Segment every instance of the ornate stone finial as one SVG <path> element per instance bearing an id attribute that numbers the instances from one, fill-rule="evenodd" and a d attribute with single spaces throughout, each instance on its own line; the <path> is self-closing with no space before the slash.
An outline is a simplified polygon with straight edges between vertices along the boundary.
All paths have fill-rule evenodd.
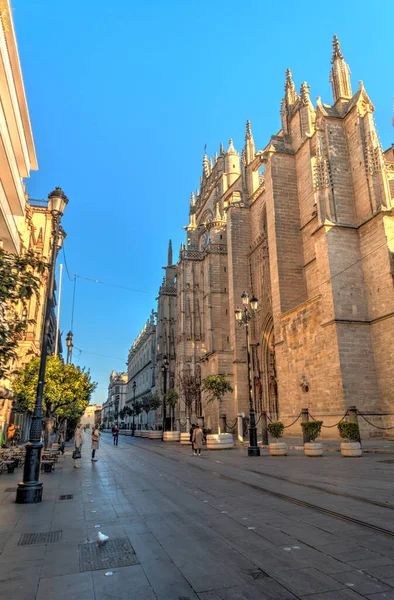
<path id="1" fill-rule="evenodd" d="M 220 148 L 219 153 L 220 151 L 220 156 L 223 156 L 224 154 L 224 147 L 222 142 L 220 142 Z"/>
<path id="2" fill-rule="evenodd" d="M 192 192 L 190 196 L 190 207 L 194 207 L 195 205 L 195 196 L 193 192 Z"/>
<path id="3" fill-rule="evenodd" d="M 203 160 L 203 172 L 206 178 L 207 177 L 209 176 L 209 166 L 208 157 L 206 153 L 204 153 Z"/>
<path id="4" fill-rule="evenodd" d="M 221 221 L 222 219 L 220 211 L 220 204 L 221 203 L 217 202 L 215 208 L 215 220 L 217 221 Z"/>
<path id="5" fill-rule="evenodd" d="M 171 266 L 173 262 L 172 244 L 172 240 L 169 240 L 168 251 L 168 266 Z"/>
<path id="6" fill-rule="evenodd" d="M 216 151 L 214 154 L 214 162 L 215 166 L 218 160 L 218 155 Z"/>
<path id="7" fill-rule="evenodd" d="M 304 81 L 301 85 L 300 94 L 301 100 L 304 105 L 307 105 L 309 102 L 309 98 L 310 94 L 309 89 L 310 91 L 310 86 L 305 82 Z"/>
<path id="8" fill-rule="evenodd" d="M 212 158 L 209 159 L 209 164 L 210 172 L 212 172 L 213 166 Z"/>
<path id="9" fill-rule="evenodd" d="M 333 39 L 333 51 L 331 63 L 333 64 L 337 59 L 342 59 L 344 58 L 340 48 L 340 44 L 338 38 L 336 34 L 334 34 Z"/>
<path id="10" fill-rule="evenodd" d="M 228 146 L 227 154 L 237 154 L 237 152 L 234 147 L 232 138 L 230 138 L 229 143 L 229 148 Z"/>

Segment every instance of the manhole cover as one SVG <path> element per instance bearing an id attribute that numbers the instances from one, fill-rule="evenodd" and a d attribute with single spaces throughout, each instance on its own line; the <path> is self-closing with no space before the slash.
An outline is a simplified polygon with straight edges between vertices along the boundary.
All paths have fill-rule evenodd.
<path id="1" fill-rule="evenodd" d="M 111 540 L 102 545 L 98 545 L 96 542 L 83 544 L 79 544 L 80 572 L 118 568 L 133 565 L 138 563 L 136 555 L 131 544 L 127 538 L 120 538 Z"/>
<path id="2" fill-rule="evenodd" d="M 11 492 L 16 492 L 16 488 L 7 488 L 3 491 L 8 493 Z"/>
<path id="3" fill-rule="evenodd" d="M 252 569 L 248 571 L 248 573 L 254 580 L 261 579 L 269 576 L 266 573 L 260 569 Z"/>
<path id="4" fill-rule="evenodd" d="M 73 494 L 69 494 L 67 495 L 61 495 L 59 496 L 59 500 L 69 500 L 73 499 Z"/>
<path id="5" fill-rule="evenodd" d="M 62 538 L 62 531 L 52 531 L 54 532 L 36 533 L 32 533 L 22 534 L 17 545 L 20 546 L 46 544 L 60 542 Z"/>

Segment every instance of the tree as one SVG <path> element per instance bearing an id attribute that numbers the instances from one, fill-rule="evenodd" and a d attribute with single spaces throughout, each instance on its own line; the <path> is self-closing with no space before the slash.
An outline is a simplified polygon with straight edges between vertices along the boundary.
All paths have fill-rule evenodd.
<path id="1" fill-rule="evenodd" d="M 42 277 L 48 265 L 37 257 L 33 252 L 29 251 L 22 255 L 10 254 L 0 248 L 0 379 L 10 376 L 10 362 L 17 359 L 17 351 L 18 344 L 28 325 L 35 321 L 24 318 L 23 311 L 29 301 L 34 295 L 38 296 L 39 290 L 42 283 Z"/>
<path id="2" fill-rule="evenodd" d="M 138 401 L 137 401 L 135 402 L 134 402 L 132 407 L 130 410 L 130 415 L 136 417 L 137 417 L 141 414 L 142 410 L 142 403 Z"/>
<path id="3" fill-rule="evenodd" d="M 123 421 L 127 413 L 127 408 L 129 407 L 126 407 L 122 408 L 119 412 L 119 416 L 121 420 L 122 421 Z"/>
<path id="4" fill-rule="evenodd" d="M 200 384 L 198 380 L 195 375 L 189 369 L 181 372 L 178 376 L 179 386 L 185 403 L 186 411 L 186 415 L 187 419 L 190 419 L 193 405 L 196 406 L 197 402 L 200 392 Z"/>
<path id="5" fill-rule="evenodd" d="M 166 403 L 170 408 L 171 416 L 171 431 L 175 430 L 174 429 L 174 414 L 175 408 L 179 399 L 179 395 L 177 391 L 173 388 L 172 388 L 165 394 L 164 399 Z"/>
<path id="6" fill-rule="evenodd" d="M 58 356 L 53 355 L 48 358 L 45 377 L 43 404 L 45 427 L 44 442 L 46 448 L 50 447 L 53 418 L 57 417 L 60 422 L 66 420 L 77 420 L 81 417 L 89 403 L 97 384 L 91 381 L 89 373 L 72 364 L 64 364 Z M 40 360 L 38 357 L 34 357 L 19 373 L 13 381 L 13 389 L 20 408 L 33 412 L 35 404 Z"/>
<path id="7" fill-rule="evenodd" d="M 207 399 L 208 403 L 215 401 L 218 401 L 218 406 L 219 414 L 220 416 L 222 400 L 226 393 L 231 393 L 234 391 L 232 387 L 225 374 L 219 374 L 217 375 L 211 375 L 205 378 L 202 382 L 201 389 L 207 393 Z"/>
<path id="8" fill-rule="evenodd" d="M 150 393 L 143 397 L 142 398 L 141 406 L 142 410 L 146 413 L 146 426 L 148 429 L 148 421 L 149 413 L 151 409 L 151 403 L 150 405 L 152 395 Z"/>

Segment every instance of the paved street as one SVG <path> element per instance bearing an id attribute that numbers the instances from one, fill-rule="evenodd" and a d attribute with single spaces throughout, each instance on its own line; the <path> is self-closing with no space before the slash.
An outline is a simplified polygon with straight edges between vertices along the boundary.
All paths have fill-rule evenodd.
<path id="1" fill-rule="evenodd" d="M 1 597 L 19 600 L 108 599 L 211 600 L 296 599 L 321 600 L 394 599 L 394 537 L 387 532 L 393 530 L 393 482 L 394 456 L 370 453 L 359 459 L 347 460 L 332 452 L 320 459 L 308 459 L 295 450 L 286 458 L 273 458 L 264 453 L 261 458 L 247 459 L 245 449 L 219 452 L 204 452 L 201 458 L 191 456 L 190 448 L 148 440 L 121 437 L 117 448 L 113 446 L 109 435 L 103 435 L 97 463 L 90 462 L 89 444 L 85 445 L 81 470 L 74 470 L 70 448 L 53 474 L 44 474 L 44 503 L 28 506 L 14 504 L 14 492 L 7 492 L 21 478 L 21 472 L 0 475 L 0 583 Z M 35 545 L 19 545 L 23 534 L 52 532 L 52 539 L 39 539 Z M 99 530 L 110 537 L 109 542 L 99 549 L 94 541 Z M 62 494 L 73 498 L 60 500 Z"/>

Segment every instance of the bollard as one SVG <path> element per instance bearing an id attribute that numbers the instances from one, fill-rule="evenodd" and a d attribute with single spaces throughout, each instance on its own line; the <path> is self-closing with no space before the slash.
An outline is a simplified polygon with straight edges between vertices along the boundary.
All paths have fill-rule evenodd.
<path id="1" fill-rule="evenodd" d="M 302 408 L 301 411 L 301 422 L 309 422 L 309 409 L 307 408 Z M 303 443 L 309 443 L 310 441 L 309 435 L 307 435 L 304 431 L 303 434 Z"/>
<path id="2" fill-rule="evenodd" d="M 243 431 L 243 421 L 244 413 L 238 413 L 237 418 L 237 423 L 238 439 L 242 444 L 244 440 Z"/>
<path id="3" fill-rule="evenodd" d="M 267 419 L 267 415 L 266 411 L 262 411 L 261 416 L 261 426 L 262 440 L 262 444 L 266 446 L 268 445 L 268 440 Z"/>
<path id="4" fill-rule="evenodd" d="M 357 423 L 358 425 L 358 419 L 357 410 L 356 406 L 350 406 L 348 410 L 349 420 L 350 423 Z M 361 439 L 360 432 L 359 430 L 358 442 L 361 444 Z"/>

